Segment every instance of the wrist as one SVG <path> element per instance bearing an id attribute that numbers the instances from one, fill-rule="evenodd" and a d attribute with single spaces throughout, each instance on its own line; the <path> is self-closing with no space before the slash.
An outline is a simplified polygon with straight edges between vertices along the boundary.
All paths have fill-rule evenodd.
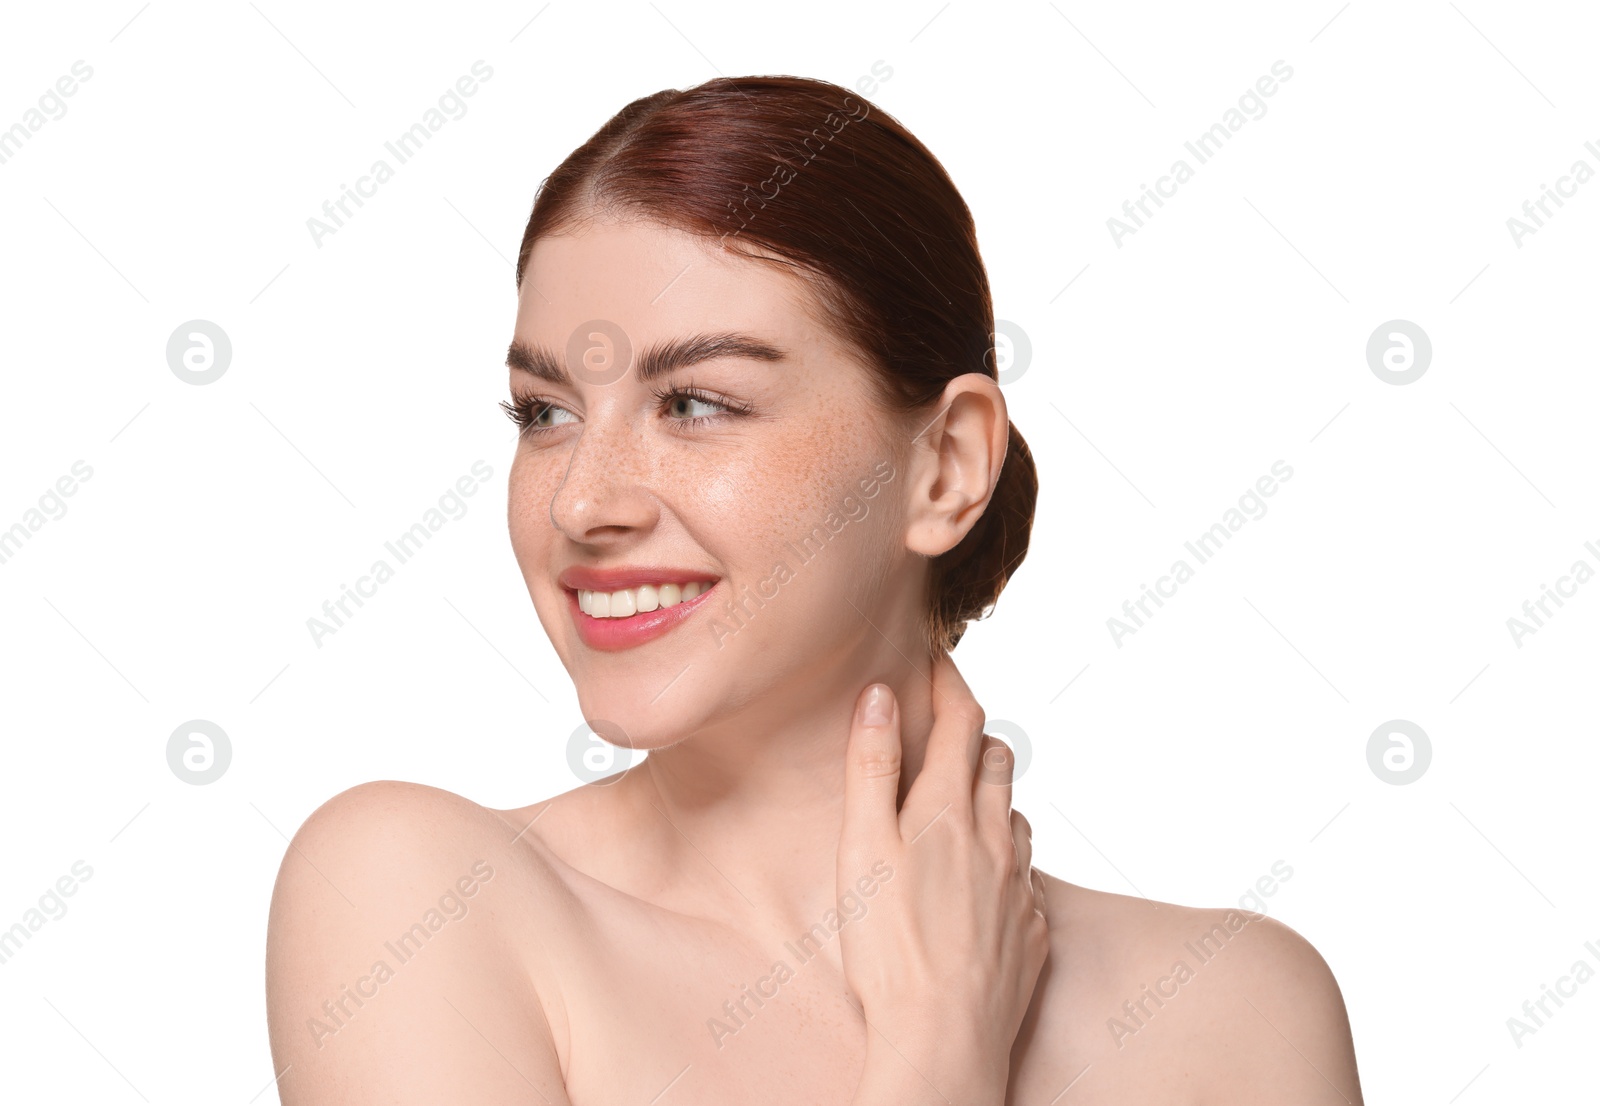
<path id="1" fill-rule="evenodd" d="M 930 1047 L 907 1041 L 890 1041 L 869 1025 L 869 1040 L 861 1077 L 850 1106 L 1004 1106 L 1009 1075 L 1009 1056 L 996 1063 L 973 1057 L 965 1057 L 946 1042 L 934 1042 Z"/>

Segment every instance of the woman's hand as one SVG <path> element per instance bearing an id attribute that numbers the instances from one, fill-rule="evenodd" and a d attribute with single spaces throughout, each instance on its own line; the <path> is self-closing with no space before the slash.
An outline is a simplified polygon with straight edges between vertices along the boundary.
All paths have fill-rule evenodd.
<path id="1" fill-rule="evenodd" d="M 868 1062 L 855 1102 L 906 1101 L 1001 1103 L 1004 1099 L 1011 1049 L 1049 949 L 1042 876 L 1031 868 L 1031 834 L 1025 818 L 1010 809 L 1013 758 L 1004 743 L 981 733 L 985 716 L 947 653 L 933 664 L 933 723 L 923 764 L 901 808 L 896 810 L 901 768 L 900 714 L 892 692 L 884 685 L 869 686 L 858 700 L 846 762 L 843 827 L 837 862 L 837 892 L 862 896 L 861 877 L 877 883 L 862 915 L 840 931 L 844 973 L 869 1025 Z M 882 714 L 871 715 L 874 698 Z"/>

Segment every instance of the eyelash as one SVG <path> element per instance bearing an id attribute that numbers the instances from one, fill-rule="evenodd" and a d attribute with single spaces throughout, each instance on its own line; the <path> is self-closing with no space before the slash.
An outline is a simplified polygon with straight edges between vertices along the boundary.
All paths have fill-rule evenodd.
<path id="1" fill-rule="evenodd" d="M 524 437 L 533 437 L 554 431 L 559 427 L 535 427 L 532 422 L 550 408 L 568 409 L 538 396 L 513 392 L 512 400 L 501 400 L 499 404 Z M 682 387 L 653 390 L 652 395 L 659 405 L 676 398 L 681 397 L 724 409 L 726 413 L 738 416 L 750 414 L 751 408 L 726 397 L 707 392 L 692 385 Z M 683 433 L 716 420 L 719 415 L 711 415 L 669 420 L 677 424 L 674 432 Z"/>

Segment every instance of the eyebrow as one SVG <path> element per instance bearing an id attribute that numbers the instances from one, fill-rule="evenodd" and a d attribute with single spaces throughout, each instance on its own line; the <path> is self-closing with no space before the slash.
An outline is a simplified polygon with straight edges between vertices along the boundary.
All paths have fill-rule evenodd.
<path id="1" fill-rule="evenodd" d="M 789 357 L 786 351 L 760 338 L 735 332 L 697 334 L 659 342 L 636 356 L 635 367 L 638 381 L 648 382 L 683 367 L 718 358 L 741 358 L 772 363 L 785 361 Z M 561 359 L 546 347 L 513 339 L 508 349 L 506 364 L 511 369 L 523 371 L 553 384 L 570 385 L 571 379 Z"/>

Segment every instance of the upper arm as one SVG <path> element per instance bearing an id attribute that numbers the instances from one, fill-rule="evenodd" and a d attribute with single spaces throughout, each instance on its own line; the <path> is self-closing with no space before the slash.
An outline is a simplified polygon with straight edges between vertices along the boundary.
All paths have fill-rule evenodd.
<path id="1" fill-rule="evenodd" d="M 408 784 L 380 783 L 347 790 L 317 810 L 298 831 L 282 862 L 271 905 L 267 954 L 268 1021 L 279 1093 L 285 1106 L 470 1100 L 485 1104 L 534 1102 L 568 1106 L 557 1052 L 521 949 L 504 940 L 501 916 L 514 916 L 528 889 L 493 815 L 445 792 Z"/>

